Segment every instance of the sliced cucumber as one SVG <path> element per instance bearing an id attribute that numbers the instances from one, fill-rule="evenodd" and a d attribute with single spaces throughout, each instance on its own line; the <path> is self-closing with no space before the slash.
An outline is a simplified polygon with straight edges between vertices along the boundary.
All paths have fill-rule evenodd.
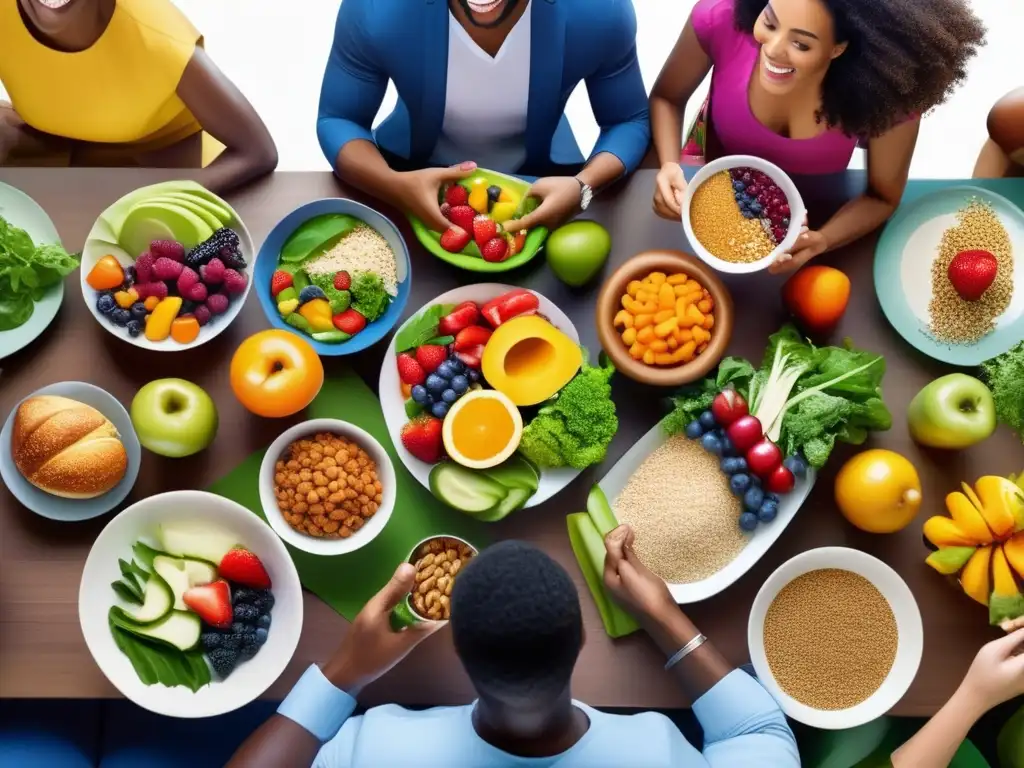
<path id="1" fill-rule="evenodd" d="M 154 572 L 164 579 L 171 590 L 174 598 L 174 610 L 183 611 L 188 609 L 183 600 L 184 593 L 192 587 L 213 582 L 217 577 L 216 569 L 210 564 L 204 561 L 161 555 L 157 555 L 153 561 Z"/>
<path id="2" fill-rule="evenodd" d="M 153 561 L 156 556 L 166 553 L 151 547 L 141 541 L 137 541 L 133 546 L 133 553 L 136 559 L 142 568 L 152 571 L 153 567 Z"/>
<path id="3" fill-rule="evenodd" d="M 497 506 L 508 494 L 508 488 L 482 474 L 451 462 L 446 462 L 437 465 L 432 469 L 429 478 L 430 490 L 439 500 L 456 509 L 471 515 L 487 511 Z"/>
<path id="4" fill-rule="evenodd" d="M 154 623 L 143 625 L 136 622 L 124 610 L 117 606 L 110 608 L 109 618 L 111 623 L 131 634 L 165 644 L 182 651 L 187 651 L 195 647 L 199 642 L 202 626 L 201 621 L 196 614 L 182 611 L 171 611 L 160 620 Z"/>
<path id="5" fill-rule="evenodd" d="M 473 515 L 474 518 L 483 522 L 495 522 L 501 520 L 513 512 L 521 509 L 533 494 L 533 491 L 523 488 L 509 488 L 506 497 L 501 501 L 492 509 L 480 514 Z"/>
<path id="6" fill-rule="evenodd" d="M 203 560 L 215 565 L 220 563 L 226 553 L 237 545 L 238 541 L 233 535 L 219 528 L 200 521 L 173 521 L 159 525 L 158 536 L 164 549 L 167 554 L 198 560 Z"/>
<path id="7" fill-rule="evenodd" d="M 341 343 L 351 338 L 351 334 L 335 329 L 333 330 L 315 332 L 311 334 L 313 339 L 325 343 Z"/>
<path id="8" fill-rule="evenodd" d="M 141 607 L 124 609 L 125 615 L 132 621 L 138 624 L 151 624 L 165 617 L 172 609 L 174 602 L 173 594 L 167 583 L 160 577 L 154 574 L 147 580 L 143 596 L 143 601 Z"/>
<path id="9" fill-rule="evenodd" d="M 497 466 L 482 471 L 485 475 L 509 488 L 528 489 L 531 495 L 536 492 L 539 486 L 539 475 L 528 461 L 517 454 L 513 454 L 509 459 Z"/>

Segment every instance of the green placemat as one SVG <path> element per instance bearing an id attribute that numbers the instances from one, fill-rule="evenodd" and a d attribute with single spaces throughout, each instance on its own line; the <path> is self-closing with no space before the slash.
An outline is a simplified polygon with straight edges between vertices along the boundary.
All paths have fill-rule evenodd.
<path id="1" fill-rule="evenodd" d="M 394 464 L 398 488 L 396 506 L 386 527 L 371 543 L 352 553 L 335 556 L 312 555 L 286 545 L 294 561 L 302 584 L 350 621 L 370 598 L 385 584 L 416 543 L 432 535 L 449 534 L 458 536 L 481 548 L 489 543 L 486 526 L 442 504 L 407 471 L 395 451 L 377 397 L 355 373 L 347 372 L 326 380 L 321 391 L 305 413 L 308 418 L 336 418 L 355 424 L 374 436 L 388 452 Z M 259 497 L 258 479 L 265 448 L 254 453 L 228 475 L 212 485 L 208 490 L 233 500 L 265 519 Z"/>

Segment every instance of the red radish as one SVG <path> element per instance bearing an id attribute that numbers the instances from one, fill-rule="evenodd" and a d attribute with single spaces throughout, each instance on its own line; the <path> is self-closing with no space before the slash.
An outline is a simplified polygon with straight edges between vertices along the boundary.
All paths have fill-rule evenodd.
<path id="1" fill-rule="evenodd" d="M 744 454 L 763 438 L 763 429 L 759 420 L 755 416 L 745 415 L 737 419 L 727 428 L 726 433 L 736 449 L 740 454 Z"/>
<path id="2" fill-rule="evenodd" d="M 792 472 L 785 465 L 780 464 L 764 479 L 765 488 L 769 491 L 778 494 L 785 494 L 790 492 L 793 488 L 795 484 L 795 478 Z"/>
<path id="3" fill-rule="evenodd" d="M 746 452 L 746 461 L 751 471 L 763 479 L 768 478 L 781 464 L 783 457 L 781 450 L 771 440 L 764 438 Z"/>
<path id="4" fill-rule="evenodd" d="M 746 402 L 739 393 L 732 389 L 726 389 L 719 393 L 712 403 L 711 410 L 718 424 L 723 427 L 727 427 L 742 417 L 748 415 L 748 407 Z"/>

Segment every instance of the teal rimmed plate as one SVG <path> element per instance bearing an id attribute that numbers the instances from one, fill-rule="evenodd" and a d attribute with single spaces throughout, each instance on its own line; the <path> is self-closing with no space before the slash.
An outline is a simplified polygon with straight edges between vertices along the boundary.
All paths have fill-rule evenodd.
<path id="1" fill-rule="evenodd" d="M 534 228 L 528 233 L 523 250 L 517 254 L 501 262 L 486 262 L 481 256 L 476 244 L 472 242 L 461 253 L 450 253 L 440 246 L 441 233 L 435 232 L 427 228 L 425 224 L 416 217 L 409 215 L 409 221 L 418 240 L 427 250 L 439 259 L 465 270 L 486 273 L 498 273 L 512 270 L 529 262 L 539 253 L 549 232 L 545 227 Z M 537 201 L 526 196 L 531 184 L 523 179 L 489 170 L 478 169 L 460 183 L 468 188 L 474 179 L 485 179 L 491 184 L 507 188 L 521 196 L 521 201 L 519 215 L 523 215 L 536 207 Z"/>
<path id="2" fill-rule="evenodd" d="M 972 367 L 1007 351 L 1024 337 L 1024 211 L 1002 196 L 975 186 L 956 186 L 936 191 L 899 208 L 882 233 L 875 252 L 874 271 L 875 288 L 883 311 L 890 323 L 907 342 L 928 356 L 952 365 Z M 995 329 L 973 344 L 950 344 L 936 340 L 928 331 L 929 317 L 928 306 L 932 297 L 931 268 L 944 232 L 957 223 L 956 213 L 976 197 L 990 204 L 1009 234 L 1013 252 L 1014 288 L 1009 307 L 995 320 Z"/>

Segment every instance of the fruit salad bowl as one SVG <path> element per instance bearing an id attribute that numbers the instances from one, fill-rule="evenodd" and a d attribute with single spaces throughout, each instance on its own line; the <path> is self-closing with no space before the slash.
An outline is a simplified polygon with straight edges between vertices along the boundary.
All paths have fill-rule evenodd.
<path id="1" fill-rule="evenodd" d="M 350 199 L 330 198 L 309 202 L 292 211 L 274 227 L 261 247 L 254 274 L 259 302 L 271 326 L 302 336 L 322 356 L 343 356 L 362 351 L 384 338 L 397 323 L 407 303 L 411 284 L 411 267 L 406 242 L 392 221 L 373 209 Z"/>
<path id="2" fill-rule="evenodd" d="M 236 710 L 260 696 L 284 672 L 297 646 L 303 623 L 303 598 L 297 571 L 283 543 L 259 517 L 235 502 L 211 493 L 189 490 L 164 493 L 141 500 L 114 517 L 99 534 L 87 558 L 79 588 L 79 618 L 86 645 L 103 674 L 130 701 L 157 714 L 183 718 L 211 717 Z M 241 634 L 253 648 L 236 647 L 228 668 L 224 668 L 223 637 Z"/>
<path id="3" fill-rule="evenodd" d="M 434 256 L 455 266 L 469 271 L 495 273 L 512 270 L 532 260 L 541 249 L 548 234 L 547 228 L 538 227 L 526 233 L 503 233 L 502 223 L 522 216 L 536 208 L 538 201 L 527 195 L 531 184 L 519 178 L 483 169 L 478 169 L 468 177 L 441 190 L 439 198 L 443 212 L 453 225 L 446 233 L 432 231 L 419 219 L 410 215 L 409 219 L 418 240 Z"/>
<path id="4" fill-rule="evenodd" d="M 114 335 L 138 347 L 158 351 L 180 351 L 200 346 L 223 332 L 239 314 L 252 286 L 255 251 L 249 231 L 230 204 L 193 181 L 171 181 L 140 188 L 120 199 L 100 215 L 87 237 L 81 260 L 81 284 L 84 301 L 99 324 Z"/>

